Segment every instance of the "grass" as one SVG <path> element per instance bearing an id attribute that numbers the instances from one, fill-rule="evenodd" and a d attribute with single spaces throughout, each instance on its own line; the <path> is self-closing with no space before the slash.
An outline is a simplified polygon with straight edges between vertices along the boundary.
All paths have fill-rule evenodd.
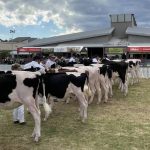
<path id="1" fill-rule="evenodd" d="M 0 150 L 149 150 L 150 148 L 150 91 L 149 93 L 150 85 L 150 80 L 143 79 L 140 83 L 129 87 L 129 93 L 125 98 L 115 86 L 114 88 L 114 95 L 112 99 L 106 104 L 97 105 L 95 101 L 89 106 L 88 111 L 88 120 L 84 125 L 78 118 L 78 103 L 73 101 L 69 104 L 65 104 L 62 102 L 56 103 L 53 113 L 47 122 L 42 121 L 42 137 L 38 143 L 33 142 L 33 140 L 30 136 L 32 132 L 34 124 L 33 120 L 30 114 L 26 113 L 26 117 L 27 125 L 22 126 L 20 125 L 16 125 L 12 123 L 12 111 L 0 110 Z"/>

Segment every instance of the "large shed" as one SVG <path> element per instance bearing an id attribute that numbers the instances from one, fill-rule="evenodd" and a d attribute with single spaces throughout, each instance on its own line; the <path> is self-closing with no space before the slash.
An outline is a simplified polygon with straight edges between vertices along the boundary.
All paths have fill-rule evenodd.
<path id="1" fill-rule="evenodd" d="M 48 38 L 38 39 L 31 42 L 26 45 L 25 44 L 26 48 L 35 47 L 42 47 L 40 48 L 49 47 L 57 48 L 70 47 L 81 47 L 85 50 L 86 50 L 89 56 L 97 55 L 102 56 L 106 53 L 109 55 L 119 55 L 125 52 L 131 57 L 145 59 L 149 59 L 150 57 L 150 28 L 137 27 L 136 19 L 135 18 L 134 14 L 113 14 L 108 16 L 110 16 L 110 28 L 107 28 L 77 33 L 58 36 L 56 36 Z M 63 48 L 62 51 L 63 53 Z"/>

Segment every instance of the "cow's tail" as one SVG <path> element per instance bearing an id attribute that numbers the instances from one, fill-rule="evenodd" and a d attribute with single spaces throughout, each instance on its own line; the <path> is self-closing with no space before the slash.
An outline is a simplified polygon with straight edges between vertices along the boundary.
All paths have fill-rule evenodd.
<path id="1" fill-rule="evenodd" d="M 40 88 L 39 86 L 40 91 L 39 89 L 39 93 L 41 96 L 41 101 L 43 105 L 45 113 L 44 121 L 46 121 L 47 120 L 49 116 L 52 111 L 51 106 L 47 103 L 47 99 L 45 93 L 45 86 L 42 76 L 40 79 Z"/>
<path id="2" fill-rule="evenodd" d="M 85 84 L 86 85 L 84 89 L 84 93 L 87 100 L 88 102 L 89 98 L 89 96 L 90 98 L 92 94 L 91 91 L 89 84 L 89 71 L 86 70 L 85 73 L 87 75 L 86 79 Z"/>

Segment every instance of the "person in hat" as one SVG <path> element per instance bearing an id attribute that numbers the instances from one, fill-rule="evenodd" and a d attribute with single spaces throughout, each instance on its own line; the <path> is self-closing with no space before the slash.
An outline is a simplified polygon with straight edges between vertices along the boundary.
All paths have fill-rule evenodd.
<path id="1" fill-rule="evenodd" d="M 50 54 L 45 64 L 46 69 L 50 70 L 48 69 L 53 68 L 57 67 L 56 66 L 56 62 L 55 61 L 56 57 L 52 54 Z"/>

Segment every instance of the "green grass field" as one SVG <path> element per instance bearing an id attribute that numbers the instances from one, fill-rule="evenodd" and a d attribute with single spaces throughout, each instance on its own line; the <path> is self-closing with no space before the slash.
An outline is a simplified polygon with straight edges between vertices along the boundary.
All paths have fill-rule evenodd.
<path id="1" fill-rule="evenodd" d="M 0 110 L 0 150 L 150 150 L 150 80 L 143 79 L 140 83 L 129 87 L 129 93 L 125 98 L 115 86 L 114 88 L 114 95 L 112 99 L 106 104 L 97 105 L 94 101 L 88 108 L 88 119 L 85 124 L 81 123 L 81 122 L 78 118 L 79 114 L 78 109 L 78 103 L 72 100 L 69 105 L 62 102 L 56 103 L 54 110 L 47 122 L 42 121 L 42 125 L 41 138 L 39 142 L 35 143 L 31 137 L 34 125 L 33 119 L 30 114 L 26 113 L 26 118 L 27 124 L 23 126 L 13 124 L 12 119 L 12 111 Z M 42 110 L 42 117 L 44 115 Z"/>

